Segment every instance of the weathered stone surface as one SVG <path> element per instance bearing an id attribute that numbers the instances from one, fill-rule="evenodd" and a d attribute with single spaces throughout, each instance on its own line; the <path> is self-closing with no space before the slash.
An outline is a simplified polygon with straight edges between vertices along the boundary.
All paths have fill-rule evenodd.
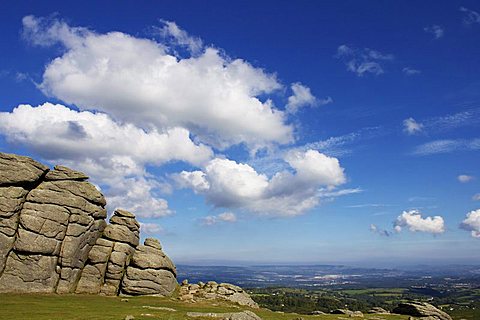
<path id="1" fill-rule="evenodd" d="M 76 171 L 64 166 L 56 165 L 58 166 L 55 166 L 53 171 L 49 171 L 46 175 L 45 180 L 49 181 L 62 180 L 72 180 L 83 181 L 88 179 L 89 177 L 83 173 L 78 171 Z"/>
<path id="2" fill-rule="evenodd" d="M 106 238 L 115 241 L 127 243 L 133 246 L 137 246 L 139 243 L 139 233 L 132 232 L 129 228 L 123 225 L 115 225 L 109 224 L 105 229 L 103 235 Z"/>
<path id="3" fill-rule="evenodd" d="M 138 233 L 140 229 L 140 226 L 138 222 L 133 218 L 128 218 L 115 215 L 110 219 L 110 223 L 114 225 L 121 225 L 125 226 L 130 230 Z"/>
<path id="4" fill-rule="evenodd" d="M 134 219 L 134 215 L 122 210 L 116 210 L 110 221 L 111 224 L 107 226 L 103 232 L 102 238 L 98 239 L 95 245 L 90 251 L 87 263 L 88 268 L 83 271 L 76 293 L 101 293 L 107 295 L 117 295 L 120 289 L 120 285 L 125 273 L 126 269 L 135 250 L 133 244 L 139 241 L 139 223 Z"/>
<path id="5" fill-rule="evenodd" d="M 10 218 L 13 214 L 21 209 L 28 191 L 21 187 L 15 187 L 0 187 L 0 218 Z"/>
<path id="6" fill-rule="evenodd" d="M 23 206 L 28 191 L 21 187 L 0 187 L 0 276 L 3 271 L 6 262 L 7 256 L 12 249 L 15 241 L 15 236 L 19 221 L 19 213 Z"/>
<path id="7" fill-rule="evenodd" d="M 0 186 L 17 185 L 25 185 L 34 183 L 40 179 L 49 169 L 48 167 L 41 164 L 28 157 L 4 153 L 0 153 Z"/>
<path id="8" fill-rule="evenodd" d="M 77 208 L 86 212 L 93 212 L 92 208 L 99 206 L 104 207 L 106 203 L 105 199 L 101 193 L 90 183 L 83 181 L 67 181 L 46 181 L 41 183 L 38 187 L 31 191 L 27 197 L 27 201 L 38 203 L 44 203 L 55 204 L 60 206 Z"/>
<path id="9" fill-rule="evenodd" d="M 12 252 L 9 256 L 4 271 L 0 280 L 0 292 L 27 292 L 54 293 L 59 276 L 56 270 L 58 257 L 53 256 L 35 255 L 29 255 L 19 254 Z"/>
<path id="10" fill-rule="evenodd" d="M 122 283 L 122 293 L 129 295 L 148 294 L 166 296 L 171 295 L 177 286 L 176 275 L 176 269 L 174 263 L 162 252 L 160 242 L 157 240 L 146 238 L 144 245 L 139 245 L 133 255 Z"/>
<path id="11" fill-rule="evenodd" d="M 160 250 L 162 250 L 162 247 L 159 240 L 154 238 L 146 238 L 144 242 L 144 245 L 147 247 L 151 247 Z"/>
<path id="12" fill-rule="evenodd" d="M 142 269 L 152 268 L 155 269 L 164 269 L 168 270 L 176 275 L 176 270 L 175 266 L 171 260 L 164 254 L 162 250 L 149 246 L 143 245 L 139 245 L 136 250 L 131 262 L 131 265 Z"/>
<path id="13" fill-rule="evenodd" d="M 201 300 L 223 300 L 254 308 L 259 308 L 258 304 L 241 288 L 232 284 L 224 283 L 219 284 L 213 281 L 210 281 L 206 283 L 200 282 L 197 284 L 189 284 L 188 281 L 184 280 L 180 288 L 179 297 L 180 300 L 192 300 L 196 301 Z"/>
<path id="14" fill-rule="evenodd" d="M 130 218 L 135 218 L 135 215 L 132 213 L 128 211 L 120 209 L 116 209 L 114 214 L 120 216 Z"/>
<path id="15" fill-rule="evenodd" d="M 168 296 L 172 294 L 176 287 L 177 283 L 175 276 L 171 272 L 166 270 L 146 269 L 139 269 L 132 267 L 128 267 L 122 285 L 122 293 L 128 295 L 149 295 Z"/>
<path id="16" fill-rule="evenodd" d="M 432 319 L 445 320 L 452 320 L 452 318 L 445 312 L 428 303 L 424 302 L 417 302 L 411 301 L 413 302 L 400 303 L 396 308 L 391 311 L 397 314 L 408 315 L 416 317 L 431 317 Z"/>

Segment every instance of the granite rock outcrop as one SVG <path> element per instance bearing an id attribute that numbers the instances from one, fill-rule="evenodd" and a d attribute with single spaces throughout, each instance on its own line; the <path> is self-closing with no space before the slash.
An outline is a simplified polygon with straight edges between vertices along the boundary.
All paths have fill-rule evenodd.
<path id="1" fill-rule="evenodd" d="M 420 302 L 412 301 L 410 302 L 401 303 L 391 312 L 398 314 L 413 316 L 422 319 L 448 320 L 452 320 L 451 316 L 445 312 L 430 304 L 425 302 Z"/>
<path id="2" fill-rule="evenodd" d="M 227 283 L 218 283 L 214 281 L 209 281 L 206 283 L 200 282 L 197 284 L 189 284 L 187 280 L 184 280 L 181 285 L 179 293 L 179 300 L 188 301 L 217 300 L 222 300 L 232 302 L 243 306 L 247 306 L 253 308 L 259 308 L 258 304 L 240 287 Z"/>
<path id="3" fill-rule="evenodd" d="M 105 220 L 107 216 L 106 201 L 101 192 L 89 182 L 86 174 L 58 165 L 52 171 L 46 166 L 30 158 L 11 154 L 0 153 L 0 292 L 35 293 L 84 293 L 113 295 L 124 294 L 140 295 L 144 294 L 171 295 L 177 286 L 175 265 L 163 252 L 159 241 L 155 239 L 147 239 L 144 245 L 139 245 L 140 235 L 140 226 L 133 213 L 123 210 L 116 210 L 107 225 Z"/>

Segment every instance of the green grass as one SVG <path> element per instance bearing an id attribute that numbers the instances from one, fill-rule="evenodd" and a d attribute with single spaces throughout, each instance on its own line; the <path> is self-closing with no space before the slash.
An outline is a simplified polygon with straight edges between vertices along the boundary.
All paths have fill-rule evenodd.
<path id="1" fill-rule="evenodd" d="M 340 292 L 351 295 L 355 295 L 366 294 L 373 295 L 373 294 L 381 296 L 398 296 L 402 295 L 405 291 L 405 289 L 401 288 L 374 288 L 370 289 L 352 289 L 342 290 L 338 291 Z"/>
<path id="2" fill-rule="evenodd" d="M 74 320 L 90 319 L 95 320 L 122 320 L 128 315 L 133 315 L 136 320 L 159 319 L 167 320 L 188 319 L 186 312 L 236 312 L 249 309 L 219 301 L 190 303 L 182 302 L 172 298 L 144 297 L 129 297 L 127 302 L 122 301 L 122 297 L 110 297 L 87 295 L 54 295 L 26 294 L 0 294 L 0 319 L 11 319 L 59 320 L 63 319 Z M 301 316 L 305 319 L 315 319 L 324 320 L 345 319 L 349 316 L 334 315 L 308 316 L 304 315 L 276 313 L 266 309 L 250 309 L 265 320 L 291 320 Z M 365 315 L 364 319 L 407 320 L 408 316 L 388 315 Z M 143 306 L 174 308 L 178 311 L 171 311 L 148 309 Z"/>

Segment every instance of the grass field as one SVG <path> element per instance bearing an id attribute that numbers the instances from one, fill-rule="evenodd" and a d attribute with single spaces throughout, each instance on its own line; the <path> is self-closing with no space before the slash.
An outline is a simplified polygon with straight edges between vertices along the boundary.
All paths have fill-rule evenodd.
<path id="1" fill-rule="evenodd" d="M 144 297 L 129 297 L 128 302 L 122 301 L 122 297 L 110 297 L 86 295 L 48 295 L 30 294 L 26 295 L 0 294 L 0 319 L 11 319 L 20 320 L 24 319 L 47 320 L 59 320 L 63 319 L 74 320 L 86 319 L 97 320 L 123 320 L 127 315 L 131 315 L 138 319 L 164 319 L 168 320 L 189 319 L 186 315 L 187 312 L 236 312 L 249 309 L 221 302 L 204 302 L 190 303 L 182 302 L 172 298 Z M 342 319 L 353 319 L 343 315 L 328 315 L 310 316 L 294 314 L 281 314 L 264 309 L 256 310 L 250 309 L 264 320 L 292 320 L 300 317 L 304 319 L 323 319 L 327 320 Z M 365 315 L 364 319 L 375 320 L 393 320 L 408 319 L 408 316 L 388 315 Z M 158 307 L 175 309 L 175 311 L 162 310 Z"/>
<path id="2" fill-rule="evenodd" d="M 406 290 L 402 288 L 373 288 L 371 289 L 352 289 L 342 290 L 338 291 L 340 292 L 351 295 L 355 295 L 366 294 L 370 295 L 387 296 L 401 296 Z"/>

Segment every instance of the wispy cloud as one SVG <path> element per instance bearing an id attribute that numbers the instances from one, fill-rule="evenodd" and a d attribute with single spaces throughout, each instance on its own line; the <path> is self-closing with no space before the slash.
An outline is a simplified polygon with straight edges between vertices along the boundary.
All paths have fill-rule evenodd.
<path id="1" fill-rule="evenodd" d="M 334 191 L 330 191 L 327 189 L 320 189 L 319 192 L 319 196 L 322 198 L 334 198 L 346 195 L 354 194 L 363 192 L 364 191 L 360 188 L 354 188 L 350 189 L 342 189 Z"/>
<path id="2" fill-rule="evenodd" d="M 457 177 L 458 181 L 462 183 L 467 183 L 475 179 L 474 178 L 474 177 L 470 175 L 468 175 L 462 174 Z"/>
<path id="3" fill-rule="evenodd" d="M 433 35 L 434 39 L 439 39 L 444 36 L 444 28 L 438 25 L 432 25 L 424 28 L 424 30 L 425 32 Z"/>
<path id="4" fill-rule="evenodd" d="M 158 224 L 154 223 L 146 223 L 140 222 L 140 231 L 145 234 L 148 235 L 155 235 L 159 234 L 164 233 L 164 228 Z"/>
<path id="5" fill-rule="evenodd" d="M 361 77 L 369 73 L 375 75 L 380 75 L 384 73 L 384 62 L 394 60 L 394 56 L 391 54 L 385 54 L 378 51 L 367 48 L 359 49 L 348 46 L 344 44 L 338 47 L 336 57 L 344 62 L 346 66 L 348 71 L 355 73 L 357 76 Z"/>
<path id="6" fill-rule="evenodd" d="M 349 208 L 373 208 L 386 207 L 390 207 L 394 205 L 385 204 L 369 203 L 365 204 L 349 205 L 344 207 Z"/>
<path id="7" fill-rule="evenodd" d="M 210 215 L 203 218 L 201 220 L 202 225 L 209 226 L 210 226 L 223 222 L 229 223 L 233 223 L 237 222 L 237 218 L 235 214 L 232 212 L 226 212 L 216 215 Z"/>
<path id="8" fill-rule="evenodd" d="M 377 225 L 373 224 L 371 224 L 370 227 L 370 231 L 381 236 L 390 237 L 392 234 L 393 233 L 389 231 L 384 229 L 379 228 Z"/>
<path id="9" fill-rule="evenodd" d="M 407 201 L 412 202 L 417 202 L 432 201 L 437 200 L 433 197 L 417 196 L 413 196 L 407 199 L 409 200 Z"/>
<path id="10" fill-rule="evenodd" d="M 420 70 L 412 68 L 413 67 L 406 67 L 402 69 L 402 71 L 405 75 L 410 76 L 418 74 L 422 73 L 421 72 Z"/>
<path id="11" fill-rule="evenodd" d="M 479 12 L 467 8 L 462 6 L 462 7 L 459 8 L 460 11 L 464 13 L 463 19 L 463 23 L 467 25 L 478 23 L 480 24 L 480 13 L 477 13 Z"/>
<path id="12" fill-rule="evenodd" d="M 203 41 L 199 38 L 190 35 L 184 30 L 179 27 L 175 22 L 171 21 L 161 20 L 164 26 L 155 28 L 156 32 L 168 42 L 173 47 L 177 46 L 186 48 L 191 54 L 196 55 L 202 52 L 203 48 Z"/>
<path id="13" fill-rule="evenodd" d="M 403 121 L 404 131 L 410 134 L 418 133 L 422 130 L 430 132 L 441 132 L 453 130 L 462 127 L 472 126 L 480 124 L 480 108 L 473 108 L 468 110 L 456 113 L 433 117 L 425 119 L 418 121 L 411 117 Z"/>
<path id="14" fill-rule="evenodd" d="M 428 119 L 424 122 L 426 129 L 436 131 L 445 131 L 454 129 L 465 126 L 469 126 L 473 125 L 480 124 L 480 108 L 475 108 L 468 110 L 443 116 L 436 117 Z"/>
<path id="15" fill-rule="evenodd" d="M 27 73 L 17 72 L 15 75 L 15 81 L 18 82 L 22 82 L 31 78 L 29 76 Z"/>
<path id="16" fill-rule="evenodd" d="M 407 119 L 406 119 L 403 121 L 404 131 L 405 132 L 409 135 L 413 135 L 418 133 L 421 132 L 424 126 L 424 125 L 418 122 L 414 119 L 411 117 Z"/>
<path id="17" fill-rule="evenodd" d="M 480 193 L 478 193 L 474 195 L 472 197 L 473 202 L 474 201 L 480 201 Z"/>
<path id="18" fill-rule="evenodd" d="M 326 139 L 308 143 L 295 149 L 301 150 L 305 150 L 312 149 L 317 150 L 329 155 L 334 156 L 341 156 L 346 155 L 351 153 L 353 148 L 358 147 L 360 141 L 371 139 L 379 136 L 384 134 L 383 128 L 376 126 L 378 127 L 369 127 L 363 128 L 357 131 L 349 133 L 344 135 L 331 137 Z"/>
<path id="19" fill-rule="evenodd" d="M 286 154 L 293 151 L 305 152 L 309 150 L 315 150 L 332 157 L 344 157 L 353 153 L 357 148 L 361 148 L 363 146 L 362 142 L 366 140 L 375 138 L 386 133 L 384 127 L 368 127 L 343 135 L 330 137 L 326 139 L 312 142 L 293 148 L 270 150 L 268 154 L 263 154 L 249 160 L 248 164 L 260 171 L 270 176 L 274 175 L 276 172 L 287 169 L 289 165 L 283 160 Z"/>
<path id="20" fill-rule="evenodd" d="M 433 141 L 417 146 L 411 154 L 416 155 L 422 156 L 435 154 L 448 153 L 456 151 L 467 151 L 480 150 L 480 138 L 470 139 L 472 140 L 462 139 L 438 140 Z"/>

